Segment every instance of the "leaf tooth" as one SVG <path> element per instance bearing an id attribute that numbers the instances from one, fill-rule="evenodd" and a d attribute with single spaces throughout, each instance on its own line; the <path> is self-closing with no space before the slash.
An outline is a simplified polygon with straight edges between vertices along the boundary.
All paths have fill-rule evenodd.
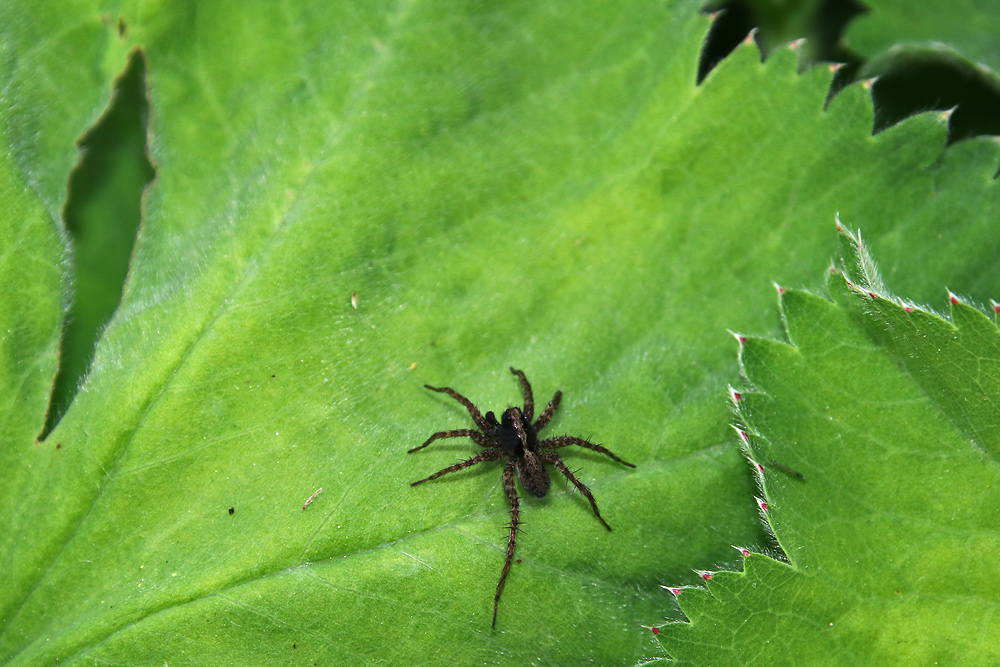
<path id="1" fill-rule="evenodd" d="M 686 589 L 691 588 L 690 586 L 675 586 L 661 585 L 661 589 L 662 588 L 670 592 L 675 598 L 680 596 Z"/>
<path id="2" fill-rule="evenodd" d="M 738 407 L 743 398 L 743 394 L 735 389 L 730 385 L 728 389 L 730 395 L 730 399 L 735 407 Z"/>

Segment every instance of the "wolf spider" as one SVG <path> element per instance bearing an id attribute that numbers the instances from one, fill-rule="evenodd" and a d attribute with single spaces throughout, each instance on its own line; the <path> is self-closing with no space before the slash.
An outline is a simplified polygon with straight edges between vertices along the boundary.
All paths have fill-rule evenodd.
<path id="1" fill-rule="evenodd" d="M 624 461 L 604 447 L 579 438 L 560 436 L 539 441 L 537 433 L 549 423 L 560 403 L 562 393 L 558 390 L 543 412 L 532 422 L 534 409 L 532 389 L 524 373 L 511 367 L 511 372 L 519 378 L 523 390 L 524 408 L 509 407 L 498 422 L 493 412 L 487 412 L 484 417 L 476 406 L 467 398 L 448 387 L 439 388 L 425 385 L 427 389 L 448 394 L 466 408 L 479 429 L 457 429 L 435 433 L 421 445 L 407 451 L 412 453 L 424 448 L 437 439 L 461 437 L 468 437 L 486 450 L 470 459 L 450 466 L 424 479 L 411 483 L 414 486 L 485 461 L 506 460 L 502 476 L 503 486 L 511 508 L 511 521 L 505 562 L 498 584 L 495 596 L 492 626 L 495 630 L 498 604 L 513 558 L 519 521 L 519 503 L 514 478 L 515 469 L 523 489 L 540 498 L 549 491 L 551 480 L 545 465 L 552 464 L 588 499 L 598 520 L 610 531 L 611 528 L 601 515 L 590 491 L 567 467 L 560 457 L 551 450 L 570 445 L 576 445 L 601 453 L 622 464 L 634 468 L 633 464 Z"/>

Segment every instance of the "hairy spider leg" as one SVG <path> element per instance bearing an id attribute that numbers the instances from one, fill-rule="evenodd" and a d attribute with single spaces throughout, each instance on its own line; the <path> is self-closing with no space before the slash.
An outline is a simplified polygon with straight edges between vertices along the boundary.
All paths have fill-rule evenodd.
<path id="1" fill-rule="evenodd" d="M 611 528 L 603 518 L 600 513 L 597 504 L 588 487 L 575 477 L 558 455 L 553 452 L 549 451 L 540 453 L 540 458 L 546 462 L 555 465 L 559 471 L 571 481 L 590 502 L 596 516 L 607 529 L 611 532 Z"/>
<path id="2" fill-rule="evenodd" d="M 406 453 L 413 453 L 428 446 L 432 442 L 437 439 L 464 437 L 469 437 L 477 444 L 483 447 L 490 447 L 488 440 L 480 432 L 470 429 L 456 429 L 434 433 L 431 437 L 420 446 L 411 449 Z"/>
<path id="3" fill-rule="evenodd" d="M 510 410 L 514 427 L 523 448 L 527 451 L 528 439 L 524 424 L 524 418 L 515 408 Z"/>
<path id="4" fill-rule="evenodd" d="M 510 371 L 519 378 L 522 387 L 524 400 L 523 413 L 525 421 L 529 423 L 533 420 L 534 409 L 532 389 L 528 380 L 523 372 L 510 367 Z"/>
<path id="5" fill-rule="evenodd" d="M 477 407 L 467 398 L 448 387 L 439 388 L 428 385 L 424 385 L 426 388 L 436 392 L 446 393 L 464 406 L 465 406 L 471 416 L 480 429 L 487 432 L 491 427 L 485 420 Z"/>
<path id="6" fill-rule="evenodd" d="M 507 456 L 502 450 L 494 449 L 490 449 L 468 460 L 453 465 L 439 471 L 424 479 L 411 483 L 411 487 L 422 483 L 433 480 L 446 474 L 460 470 L 474 465 L 484 461 L 501 459 Z"/>
<path id="7" fill-rule="evenodd" d="M 630 467 L 635 468 L 636 466 L 623 460 L 606 448 L 583 439 L 567 436 L 560 436 L 544 440 L 539 443 L 539 449 L 545 450 L 549 450 L 570 445 L 576 445 L 605 454 L 616 461 Z"/>
<path id="8" fill-rule="evenodd" d="M 561 391 L 557 391 L 554 396 L 545 409 L 534 423 L 534 427 L 536 431 L 540 431 L 551 419 L 560 404 L 561 398 Z"/>
<path id="9" fill-rule="evenodd" d="M 503 484 L 511 509 L 511 522 L 505 563 L 498 584 L 495 597 L 492 626 L 495 630 L 497 615 L 498 605 L 507 575 L 511 565 L 515 549 L 519 518 L 519 503 L 515 483 L 515 464 L 513 460 L 509 460 L 505 466 L 503 473 Z"/>

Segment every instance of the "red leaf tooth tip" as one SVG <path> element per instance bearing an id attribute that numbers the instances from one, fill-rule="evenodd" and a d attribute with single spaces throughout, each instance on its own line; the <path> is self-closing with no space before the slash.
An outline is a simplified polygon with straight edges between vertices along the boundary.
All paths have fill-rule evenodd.
<path id="1" fill-rule="evenodd" d="M 753 28 L 747 35 L 744 39 L 743 42 L 744 45 L 751 45 L 755 44 L 755 36 L 758 28 Z"/>
<path id="2" fill-rule="evenodd" d="M 774 286 L 777 291 L 779 295 L 783 295 L 785 293 L 785 289 L 783 287 L 776 283 L 774 283 Z"/>
<path id="3" fill-rule="evenodd" d="M 848 287 L 853 289 L 854 287 L 853 283 L 848 279 L 845 276 L 845 282 Z"/>
<path id="4" fill-rule="evenodd" d="M 870 92 L 874 84 L 878 77 L 873 77 L 862 81 L 862 85 L 865 89 L 865 90 Z"/>
<path id="5" fill-rule="evenodd" d="M 740 438 L 745 444 L 749 444 L 749 439 L 747 433 L 741 429 L 736 429 L 737 433 Z"/>
<path id="6" fill-rule="evenodd" d="M 676 597 L 680 595 L 683 589 L 681 587 L 677 587 L 661 586 L 664 588 L 670 592 L 670 593 Z"/>
<path id="7" fill-rule="evenodd" d="M 730 332 L 738 342 L 741 348 L 746 344 L 746 336 L 735 332 L 730 331 Z"/>
<path id="8" fill-rule="evenodd" d="M 801 48 L 805 41 L 805 39 L 801 38 L 792 41 L 787 45 L 789 49 L 793 51 L 797 51 Z"/>
<path id="9" fill-rule="evenodd" d="M 832 275 L 836 275 L 837 271 L 836 267 L 832 265 L 829 268 L 829 273 Z"/>
<path id="10" fill-rule="evenodd" d="M 762 464 L 758 463 L 755 464 L 760 474 L 763 474 L 764 472 L 764 468 Z"/>
<path id="11" fill-rule="evenodd" d="M 742 399 L 742 394 L 732 389 L 730 389 L 731 398 L 734 403 L 739 403 Z"/>
<path id="12" fill-rule="evenodd" d="M 868 291 L 868 294 L 873 300 L 878 298 L 877 294 L 871 291 Z"/>
<path id="13" fill-rule="evenodd" d="M 949 296 L 950 302 L 952 305 L 956 305 L 960 302 L 959 301 L 958 297 L 953 294 L 949 292 Z"/>
<path id="14" fill-rule="evenodd" d="M 843 63 L 832 63 L 828 65 L 828 68 L 830 72 L 835 74 L 836 73 L 843 67 Z"/>
<path id="15" fill-rule="evenodd" d="M 761 510 L 766 512 L 768 508 L 768 504 L 767 503 L 764 499 L 757 497 L 756 500 L 760 509 Z"/>
<path id="16" fill-rule="evenodd" d="M 658 635 L 660 631 L 660 627 L 651 627 L 649 628 L 653 635 Z"/>
<path id="17" fill-rule="evenodd" d="M 744 558 L 748 557 L 749 556 L 751 552 L 746 548 L 733 545 L 733 548 L 739 551 Z"/>
<path id="18" fill-rule="evenodd" d="M 712 579 L 715 573 L 708 571 L 694 570 L 704 581 L 708 581 Z"/>
<path id="19" fill-rule="evenodd" d="M 996 313 L 1000 313 L 1000 304 L 999 304 L 995 302 L 993 304 L 994 309 Z"/>

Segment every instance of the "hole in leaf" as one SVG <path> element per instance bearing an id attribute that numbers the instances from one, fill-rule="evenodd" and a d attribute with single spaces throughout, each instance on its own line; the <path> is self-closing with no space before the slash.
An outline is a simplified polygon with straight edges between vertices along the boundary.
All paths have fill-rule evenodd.
<path id="1" fill-rule="evenodd" d="M 116 83 L 109 106 L 98 122 L 79 140 L 81 159 L 70 175 L 64 217 L 69 238 L 71 259 L 71 300 L 64 318 L 59 368 L 52 391 L 46 423 L 40 439 L 44 439 L 56 426 L 71 404 L 90 367 L 97 341 L 120 301 L 140 220 L 142 191 L 154 176 L 154 170 L 146 156 L 146 138 L 148 107 L 145 90 L 144 60 L 136 50 Z"/>

